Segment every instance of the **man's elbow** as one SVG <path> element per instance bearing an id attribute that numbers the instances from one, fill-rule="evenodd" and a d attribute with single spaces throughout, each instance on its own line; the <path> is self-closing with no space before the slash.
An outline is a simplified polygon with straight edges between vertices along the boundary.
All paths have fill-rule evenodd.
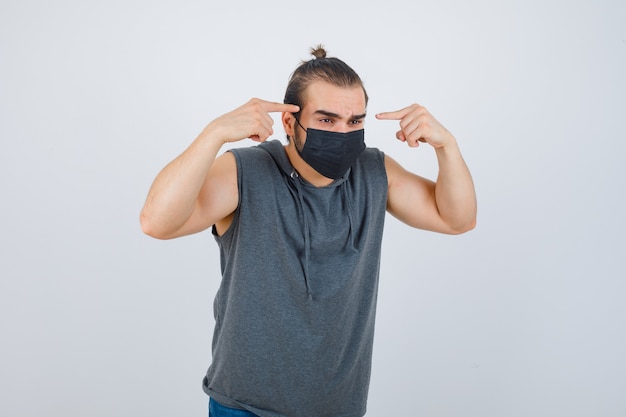
<path id="1" fill-rule="evenodd" d="M 459 234 L 468 232 L 472 230 L 476 227 L 477 221 L 475 217 L 466 225 L 466 227 L 462 229 L 462 230 Z"/>
<path id="2" fill-rule="evenodd" d="M 476 226 L 476 218 L 475 216 L 472 220 L 462 224 L 456 225 L 449 230 L 448 234 L 454 235 L 458 235 L 469 232 L 469 231 L 473 230 Z"/>
<path id="3" fill-rule="evenodd" d="M 147 235 L 154 238 L 162 240 L 169 239 L 168 235 L 160 228 L 159 228 L 157 223 L 148 215 L 143 211 L 140 214 L 139 219 L 142 232 Z"/>

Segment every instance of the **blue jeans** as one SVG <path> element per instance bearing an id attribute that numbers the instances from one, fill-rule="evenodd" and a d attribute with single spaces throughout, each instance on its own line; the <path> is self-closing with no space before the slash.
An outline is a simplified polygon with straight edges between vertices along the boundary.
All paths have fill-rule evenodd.
<path id="1" fill-rule="evenodd" d="M 210 397 L 209 404 L 209 417 L 258 417 L 257 415 L 250 412 L 246 410 L 236 409 L 224 406 L 219 403 L 211 398 Z"/>

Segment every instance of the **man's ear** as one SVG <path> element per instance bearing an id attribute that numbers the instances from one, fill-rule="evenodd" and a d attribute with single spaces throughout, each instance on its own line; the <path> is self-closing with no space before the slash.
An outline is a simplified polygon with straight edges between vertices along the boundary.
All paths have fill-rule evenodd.
<path id="1" fill-rule="evenodd" d="M 287 112 L 283 112 L 281 117 L 284 129 L 286 134 L 292 139 L 295 135 L 295 122 L 296 124 L 295 116 L 291 113 Z"/>

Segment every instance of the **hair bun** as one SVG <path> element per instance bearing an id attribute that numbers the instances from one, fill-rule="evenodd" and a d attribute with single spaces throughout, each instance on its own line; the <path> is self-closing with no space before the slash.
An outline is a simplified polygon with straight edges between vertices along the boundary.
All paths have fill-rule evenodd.
<path id="1" fill-rule="evenodd" d="M 326 58 L 326 52 L 323 46 L 321 44 L 314 48 L 311 48 L 311 54 L 316 58 L 314 59 Z"/>

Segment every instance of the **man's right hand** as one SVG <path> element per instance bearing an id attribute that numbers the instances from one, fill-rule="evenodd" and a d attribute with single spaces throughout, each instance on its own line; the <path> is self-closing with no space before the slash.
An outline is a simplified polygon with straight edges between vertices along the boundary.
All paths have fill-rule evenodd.
<path id="1" fill-rule="evenodd" d="M 211 122 L 206 129 L 213 132 L 213 135 L 221 139 L 223 143 L 230 142 L 235 142 L 247 138 L 251 139 L 258 142 L 263 142 L 273 134 L 273 120 L 269 113 L 276 112 L 286 112 L 295 113 L 301 110 L 296 105 L 265 101 L 257 98 L 253 98 L 243 105 L 234 110 L 219 117 Z"/>
<path id="2" fill-rule="evenodd" d="M 273 133 L 273 120 L 269 113 L 276 112 L 299 112 L 299 107 L 295 105 L 270 102 L 255 98 L 238 108 L 221 116 L 209 123 L 196 139 L 183 153 L 164 168 L 156 178 L 150 190 L 140 217 L 142 228 L 146 234 L 158 238 L 167 239 L 198 232 L 214 224 L 220 229 L 226 229 L 238 204 L 238 192 L 236 164 L 232 154 L 227 153 L 216 159 L 217 154 L 224 143 L 237 141 L 247 138 L 260 142 L 267 140 Z"/>

